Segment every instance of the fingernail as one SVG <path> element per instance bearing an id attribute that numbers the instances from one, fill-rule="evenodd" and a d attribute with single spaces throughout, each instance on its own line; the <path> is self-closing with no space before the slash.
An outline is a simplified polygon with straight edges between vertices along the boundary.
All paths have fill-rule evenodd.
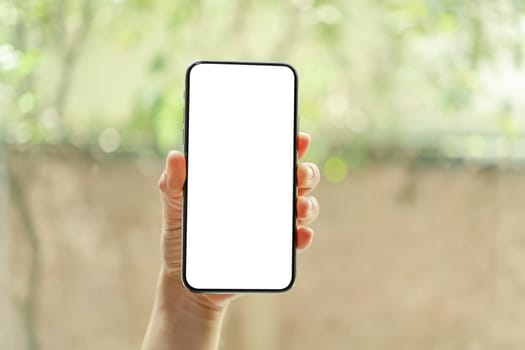
<path id="1" fill-rule="evenodd" d="M 314 207 L 314 203 L 312 199 L 309 197 L 307 197 L 309 205 L 308 203 L 307 217 L 308 216 L 312 216 L 313 214 Z"/>
<path id="2" fill-rule="evenodd" d="M 307 163 L 306 166 L 308 170 L 306 171 L 308 172 L 307 179 L 306 178 L 307 185 L 313 185 L 314 181 L 315 173 L 315 171 L 311 165 Z"/>

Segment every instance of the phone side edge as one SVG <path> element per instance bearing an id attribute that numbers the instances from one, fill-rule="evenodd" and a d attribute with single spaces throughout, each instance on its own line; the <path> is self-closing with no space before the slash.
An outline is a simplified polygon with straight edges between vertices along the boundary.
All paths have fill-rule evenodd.
<path id="1" fill-rule="evenodd" d="M 182 270 L 181 277 L 183 285 L 188 289 L 193 292 L 197 291 L 188 281 L 186 277 L 187 271 L 187 265 L 186 261 L 187 255 L 187 211 L 188 185 L 188 174 L 189 154 L 188 150 L 189 138 L 189 108 L 190 86 L 190 75 L 193 68 L 202 63 L 202 61 L 195 61 L 187 67 L 185 77 L 184 100 L 184 114 L 183 118 L 184 138 L 184 154 L 186 162 L 186 180 L 183 186 L 183 200 L 182 231 L 181 237 L 182 241 L 182 249 L 181 260 Z"/>

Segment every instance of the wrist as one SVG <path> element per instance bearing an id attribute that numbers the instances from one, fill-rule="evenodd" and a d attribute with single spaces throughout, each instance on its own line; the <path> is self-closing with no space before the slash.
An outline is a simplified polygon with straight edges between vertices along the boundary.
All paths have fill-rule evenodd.
<path id="1" fill-rule="evenodd" d="M 143 345 L 142 350 L 159 349 L 184 349 L 203 350 L 218 349 L 219 339 L 224 315 L 228 304 L 221 306 L 208 302 L 205 296 L 191 292 L 184 287 L 181 281 L 166 274 L 162 269 L 158 281 L 155 301 L 153 311 Z"/>
<path id="2" fill-rule="evenodd" d="M 208 300 L 199 293 L 194 293 L 184 287 L 181 279 L 167 274 L 164 268 L 162 267 L 157 285 L 156 308 L 160 311 L 164 311 L 169 315 L 179 316 L 186 315 L 196 319 L 208 321 L 221 320 L 228 307 L 228 303 L 218 305 Z"/>

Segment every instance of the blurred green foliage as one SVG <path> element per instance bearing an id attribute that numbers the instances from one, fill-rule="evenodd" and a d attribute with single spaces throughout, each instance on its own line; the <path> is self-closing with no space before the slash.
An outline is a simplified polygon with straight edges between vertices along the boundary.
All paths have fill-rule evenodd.
<path id="1" fill-rule="evenodd" d="M 525 43 L 525 0 L 425 0 L 349 1 L 293 0 L 289 1 L 207 0 L 192 1 L 164 0 L 3 0 L 0 4 L 0 136 L 6 143 L 70 143 L 93 150 L 160 153 L 181 145 L 182 95 L 185 68 L 196 59 L 287 61 L 297 67 L 300 77 L 300 128 L 314 135 L 314 143 L 309 158 L 322 162 L 330 178 L 336 182 L 344 178 L 348 166 L 364 165 L 371 149 L 411 149 L 452 158 L 478 158 L 498 161 L 525 158 L 525 68 L 523 64 L 523 47 Z"/>

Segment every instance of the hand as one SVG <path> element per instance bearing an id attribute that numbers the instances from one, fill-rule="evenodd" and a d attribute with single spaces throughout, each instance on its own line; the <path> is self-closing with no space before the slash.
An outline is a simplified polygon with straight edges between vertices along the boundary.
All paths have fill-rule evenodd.
<path id="1" fill-rule="evenodd" d="M 163 207 L 162 249 L 163 255 L 163 273 L 166 278 L 182 288 L 177 288 L 181 293 L 185 293 L 199 304 L 214 309 L 222 308 L 238 295 L 234 294 L 215 294 L 193 293 L 182 286 L 181 275 L 181 243 L 181 234 L 183 195 L 182 191 L 186 176 L 186 161 L 183 154 L 173 150 L 167 157 L 166 168 L 162 174 L 159 183 Z M 304 249 L 310 245 L 313 237 L 313 230 L 307 226 L 317 218 L 319 211 L 318 201 L 312 196 L 307 196 L 317 185 L 320 179 L 320 174 L 317 166 L 312 163 L 301 163 L 297 168 L 298 193 L 297 204 L 297 227 L 296 235 L 297 249 Z M 301 132 L 298 137 L 298 156 L 299 160 L 306 153 L 310 143 L 310 135 Z"/>
<path id="2" fill-rule="evenodd" d="M 181 278 L 181 231 L 183 196 L 182 190 L 186 177 L 186 160 L 181 153 L 172 150 L 167 157 L 166 168 L 162 174 L 159 183 L 161 193 L 163 212 L 162 244 L 163 262 L 157 288 L 157 295 L 148 327 L 142 346 L 143 350 L 161 349 L 214 350 L 218 349 L 222 321 L 227 305 L 239 294 L 215 294 L 193 293 L 183 286 Z M 310 245 L 313 237 L 313 230 L 307 226 L 317 218 L 320 206 L 315 198 L 307 195 L 316 187 L 320 179 L 319 171 L 316 165 L 311 163 L 304 163 L 297 166 L 298 191 L 297 208 L 297 249 L 304 249 Z M 298 159 L 305 155 L 310 142 L 309 135 L 302 133 L 298 137 Z"/>

